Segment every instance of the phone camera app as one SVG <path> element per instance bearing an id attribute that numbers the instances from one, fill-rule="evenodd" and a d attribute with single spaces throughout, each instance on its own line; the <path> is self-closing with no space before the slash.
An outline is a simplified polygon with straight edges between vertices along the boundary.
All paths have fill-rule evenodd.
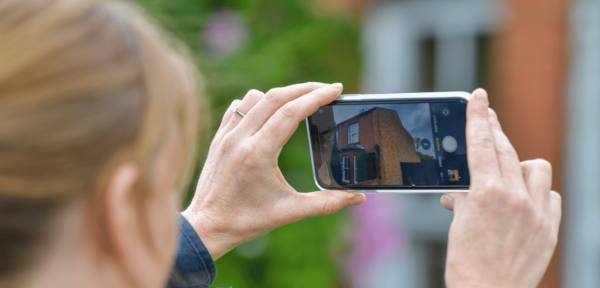
<path id="1" fill-rule="evenodd" d="M 448 170 L 449 181 L 454 182 L 456 182 L 460 180 L 459 171 L 457 170 Z"/>
<path id="2" fill-rule="evenodd" d="M 467 107 L 464 103 L 382 103 L 362 104 L 334 105 L 321 107 L 310 118 L 309 123 L 310 127 L 309 132 L 317 149 L 313 150 L 314 175 L 320 185 L 327 188 L 354 187 L 414 187 L 423 188 L 441 186 L 456 186 L 468 184 L 469 178 L 466 160 L 464 138 L 465 117 L 461 116 Z"/>
<path id="3" fill-rule="evenodd" d="M 447 108 L 443 108 L 441 112 L 442 115 L 447 118 L 450 116 L 450 110 Z"/>
<path id="4" fill-rule="evenodd" d="M 456 151 L 458 147 L 458 144 L 455 138 L 451 136 L 445 136 L 442 141 L 442 145 L 445 151 L 449 152 L 447 153 L 452 153 Z"/>
<path id="5" fill-rule="evenodd" d="M 431 147 L 431 141 L 427 139 L 423 139 L 422 141 L 421 139 L 421 148 L 425 150 L 429 150 Z"/>

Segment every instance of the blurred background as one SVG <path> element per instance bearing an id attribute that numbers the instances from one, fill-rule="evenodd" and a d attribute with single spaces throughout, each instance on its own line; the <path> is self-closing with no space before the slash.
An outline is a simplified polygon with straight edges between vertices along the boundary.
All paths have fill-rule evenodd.
<path id="1" fill-rule="evenodd" d="M 136 0 L 169 31 L 188 45 L 203 75 L 211 111 L 211 133 L 215 133 L 222 115 L 232 100 L 242 98 L 250 88 L 267 92 L 270 88 L 306 81 L 343 82 L 346 93 L 386 93 L 461 90 L 470 91 L 477 87 L 486 88 L 490 94 L 492 108 L 497 110 L 503 127 L 522 159 L 544 158 L 554 163 L 554 188 L 563 195 L 565 211 L 559 248 L 540 287 L 599 288 L 600 282 L 600 152 L 597 147 L 600 137 L 600 0 L 264 0 Z M 369 195 L 367 204 L 330 216 L 304 220 L 281 228 L 237 248 L 217 261 L 218 276 L 215 286 L 239 288 L 254 287 L 388 287 L 435 288 L 444 287 L 443 275 L 448 231 L 453 215 L 439 205 L 439 195 Z M 298 191 L 315 191 L 305 126 L 301 125 L 281 154 L 280 166 L 286 178 Z M 201 153 L 198 172 L 205 156 Z"/>

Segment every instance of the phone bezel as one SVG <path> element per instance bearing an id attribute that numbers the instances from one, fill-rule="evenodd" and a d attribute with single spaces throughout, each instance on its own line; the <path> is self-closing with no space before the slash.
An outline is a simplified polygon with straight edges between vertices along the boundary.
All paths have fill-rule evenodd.
<path id="1" fill-rule="evenodd" d="M 342 103 L 347 104 L 354 102 L 362 102 L 360 103 L 395 100 L 403 100 L 399 102 L 408 102 L 424 100 L 425 99 L 429 101 L 434 100 L 463 100 L 467 102 L 470 100 L 471 94 L 467 92 L 458 91 L 454 92 L 436 92 L 414 93 L 375 94 L 349 94 L 341 95 L 330 104 Z M 445 187 L 438 189 L 429 187 L 419 188 L 410 187 L 404 188 L 400 187 L 368 189 L 361 188 L 355 189 L 345 187 L 343 188 L 334 190 L 344 190 L 356 193 L 445 193 L 452 192 L 461 193 L 470 192 L 464 187 L 451 188 Z M 317 172 L 315 168 L 310 130 L 308 118 L 305 119 L 306 124 L 310 151 L 311 164 L 313 172 L 313 178 L 317 187 L 321 190 L 333 190 L 324 188 L 320 185 L 317 179 Z"/>

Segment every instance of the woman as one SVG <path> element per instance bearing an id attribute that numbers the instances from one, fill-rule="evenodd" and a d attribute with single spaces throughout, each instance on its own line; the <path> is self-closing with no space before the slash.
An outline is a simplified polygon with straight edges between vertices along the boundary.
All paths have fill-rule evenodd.
<path id="1" fill-rule="evenodd" d="M 282 147 L 305 117 L 336 98 L 342 91 L 341 84 L 308 83 L 273 89 L 266 94 L 252 90 L 242 100 L 233 102 L 214 139 L 192 204 L 179 216 L 178 188 L 186 184 L 195 145 L 197 116 L 195 75 L 190 63 L 131 5 L 119 2 L 84 0 L 2 0 L 0 9 L 0 287 L 162 287 L 167 283 L 174 287 L 205 287 L 214 281 L 214 260 L 240 244 L 264 234 L 277 227 L 308 217 L 334 213 L 343 208 L 364 203 L 366 196 L 339 191 L 298 193 L 285 181 L 276 163 Z M 534 287 L 543 274 L 556 244 L 560 214 L 560 197 L 550 190 L 549 166 L 543 161 L 526 162 L 520 166 L 514 150 L 500 129 L 494 114 L 488 111 L 485 92 L 477 91 L 468 111 L 469 156 L 473 182 L 471 195 L 448 195 L 443 198 L 445 207 L 457 210 L 450 234 L 447 276 L 448 287 L 480 287 L 488 285 L 507 287 Z M 177 221 L 179 217 L 182 236 L 177 253 Z"/>

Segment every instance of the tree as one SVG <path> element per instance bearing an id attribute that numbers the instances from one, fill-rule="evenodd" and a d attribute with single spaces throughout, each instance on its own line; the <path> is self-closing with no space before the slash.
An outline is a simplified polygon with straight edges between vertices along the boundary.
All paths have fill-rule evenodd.
<path id="1" fill-rule="evenodd" d="M 419 137 L 413 139 L 414 141 L 415 147 L 417 151 L 418 151 L 421 146 L 421 138 L 417 138 Z"/>

